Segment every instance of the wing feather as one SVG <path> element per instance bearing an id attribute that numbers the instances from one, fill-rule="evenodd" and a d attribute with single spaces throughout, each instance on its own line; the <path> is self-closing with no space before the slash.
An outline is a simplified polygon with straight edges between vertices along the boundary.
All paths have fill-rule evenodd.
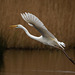
<path id="1" fill-rule="evenodd" d="M 28 13 L 24 12 L 26 13 L 21 13 L 22 18 L 31 26 L 35 27 L 43 36 L 48 37 L 55 38 L 55 36 L 47 30 L 47 29 L 41 21 L 34 15 L 30 13 Z"/>

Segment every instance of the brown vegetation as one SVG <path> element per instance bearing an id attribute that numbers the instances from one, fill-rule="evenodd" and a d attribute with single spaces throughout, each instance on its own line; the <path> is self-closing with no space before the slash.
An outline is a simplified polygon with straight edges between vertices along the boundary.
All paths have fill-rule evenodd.
<path id="1" fill-rule="evenodd" d="M 28 12 L 32 13 L 38 17 L 45 25 L 48 29 L 50 31 L 57 37 L 59 41 L 63 41 L 67 46 L 71 45 L 71 46 L 75 44 L 75 0 L 0 0 L 0 34 L 2 34 L 2 36 L 6 42 L 8 48 L 13 47 L 23 47 L 21 48 L 28 47 L 42 47 L 46 46 L 28 37 L 23 30 L 19 29 L 13 29 L 9 28 L 10 25 L 19 24 L 19 23 L 23 25 L 28 29 L 31 34 L 39 36 L 40 35 L 39 32 L 38 32 L 33 28 L 27 25 L 27 23 L 21 18 L 20 13 Z M 1 38 L 1 35 L 0 36 Z"/>

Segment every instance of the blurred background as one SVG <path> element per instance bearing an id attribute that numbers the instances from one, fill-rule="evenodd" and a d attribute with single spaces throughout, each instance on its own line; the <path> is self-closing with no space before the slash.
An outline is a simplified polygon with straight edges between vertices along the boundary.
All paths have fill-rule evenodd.
<path id="1" fill-rule="evenodd" d="M 38 36 L 40 35 L 40 33 L 32 27 L 28 26 L 28 25 L 22 18 L 20 14 L 20 13 L 29 12 L 37 16 L 44 24 L 48 29 L 48 30 L 54 34 L 56 38 L 58 38 L 59 41 L 63 41 L 66 45 L 67 47 L 71 46 L 69 47 L 74 47 L 75 45 L 75 0 L 0 0 L 0 41 L 1 46 L 3 46 L 9 48 L 36 48 L 36 47 L 38 48 L 42 47 L 43 48 L 46 46 L 28 37 L 23 30 L 19 29 L 12 28 L 8 27 L 15 24 L 21 24 L 27 28 L 31 34 Z"/>
<path id="2" fill-rule="evenodd" d="M 52 48 L 49 46 L 44 45 L 41 43 L 32 39 L 26 35 L 26 34 L 22 29 L 10 28 L 11 25 L 20 24 L 21 24 L 26 27 L 31 34 L 38 36 L 40 36 L 40 33 L 34 28 L 29 26 L 22 18 L 20 14 L 20 13 L 29 12 L 37 16 L 44 24 L 51 33 L 53 33 L 58 40 L 65 43 L 66 45 L 65 51 L 66 51 L 69 56 L 73 59 L 75 59 L 75 0 L 0 0 L 0 75 L 74 75 L 75 73 L 75 68 L 74 64 L 71 63 L 62 52 L 62 51 L 55 48 Z"/>

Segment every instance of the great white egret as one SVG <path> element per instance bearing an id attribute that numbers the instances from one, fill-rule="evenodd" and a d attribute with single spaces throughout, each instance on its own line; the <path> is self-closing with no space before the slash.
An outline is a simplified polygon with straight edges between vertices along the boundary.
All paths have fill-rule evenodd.
<path id="1" fill-rule="evenodd" d="M 28 23 L 28 25 L 32 26 L 33 27 L 38 30 L 41 34 L 41 36 L 39 37 L 34 36 L 30 34 L 26 28 L 20 24 L 16 25 L 12 25 L 11 27 L 14 27 L 23 29 L 29 37 L 38 41 L 44 44 L 58 48 L 62 48 L 61 49 L 69 60 L 74 64 L 75 64 L 75 60 L 74 62 L 66 53 L 64 49 L 65 45 L 63 42 L 60 42 L 56 39 L 58 38 L 54 38 L 56 37 L 50 32 L 48 30 L 40 20 L 34 15 L 30 13 L 28 13 L 24 12 L 26 13 L 21 13 L 22 18 Z"/>

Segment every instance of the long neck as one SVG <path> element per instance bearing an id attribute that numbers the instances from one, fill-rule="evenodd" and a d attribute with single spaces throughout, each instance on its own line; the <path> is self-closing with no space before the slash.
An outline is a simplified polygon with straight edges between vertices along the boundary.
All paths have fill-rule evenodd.
<path id="1" fill-rule="evenodd" d="M 37 37 L 30 34 L 26 28 L 22 26 L 21 29 L 23 29 L 29 37 L 38 41 L 39 41 L 39 38 L 41 37 Z"/>

